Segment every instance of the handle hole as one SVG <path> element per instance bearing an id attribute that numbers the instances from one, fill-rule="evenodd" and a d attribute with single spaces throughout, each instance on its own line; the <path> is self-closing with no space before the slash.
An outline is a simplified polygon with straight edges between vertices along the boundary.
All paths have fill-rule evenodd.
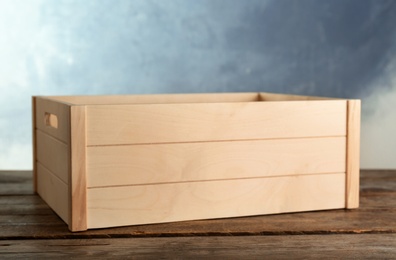
<path id="1" fill-rule="evenodd" d="M 58 119 L 56 115 L 49 113 L 45 113 L 44 119 L 45 123 L 45 125 L 56 129 L 58 128 Z"/>

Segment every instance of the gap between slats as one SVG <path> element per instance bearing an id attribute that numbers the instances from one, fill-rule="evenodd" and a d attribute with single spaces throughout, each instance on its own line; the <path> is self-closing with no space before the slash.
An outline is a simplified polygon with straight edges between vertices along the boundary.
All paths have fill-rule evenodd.
<path id="1" fill-rule="evenodd" d="M 91 187 L 87 187 L 87 189 L 100 189 L 109 188 L 126 187 L 143 186 L 160 185 L 173 184 L 194 183 L 212 182 L 221 181 L 247 180 L 251 179 L 255 179 L 276 178 L 281 178 L 294 177 L 296 178 L 304 176 L 324 175 L 328 175 L 345 174 L 345 172 L 330 172 L 326 173 L 322 173 L 300 174 L 287 174 L 279 176 L 274 176 L 254 177 L 234 178 L 224 179 L 220 179 L 198 180 L 182 181 L 176 182 L 169 182 L 147 183 L 136 184 L 120 185 L 99 186 Z"/>
<path id="2" fill-rule="evenodd" d="M 316 139 L 335 138 L 339 138 L 346 137 L 346 135 L 336 135 L 332 136 L 309 136 L 295 137 L 273 138 L 269 138 L 247 139 L 243 139 L 221 140 L 216 140 L 194 141 L 189 141 L 171 142 L 167 142 L 145 143 L 140 143 L 118 144 L 111 144 L 91 145 L 87 145 L 87 147 L 110 147 L 123 146 L 156 145 L 181 144 L 207 143 L 212 143 L 233 142 L 255 141 L 277 140 L 288 140 L 309 139 Z"/>

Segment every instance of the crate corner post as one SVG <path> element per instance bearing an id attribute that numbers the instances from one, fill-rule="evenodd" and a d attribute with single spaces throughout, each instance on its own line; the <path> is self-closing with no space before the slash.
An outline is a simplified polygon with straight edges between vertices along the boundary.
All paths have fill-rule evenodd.
<path id="1" fill-rule="evenodd" d="M 71 128 L 70 135 L 71 154 L 70 161 L 70 177 L 69 194 L 70 206 L 69 215 L 70 213 L 69 229 L 74 232 L 77 231 L 83 231 L 87 230 L 87 214 L 86 191 L 87 187 L 86 182 L 86 106 L 80 105 L 72 105 L 70 108 L 70 124 Z"/>
<path id="2" fill-rule="evenodd" d="M 347 154 L 346 177 L 346 208 L 350 209 L 359 207 L 359 189 L 360 167 L 360 127 L 361 105 L 361 100 L 348 100 L 347 103 Z"/>
<path id="3" fill-rule="evenodd" d="M 37 147 L 36 128 L 36 96 L 32 96 L 31 100 L 32 108 L 32 117 L 31 115 L 32 123 L 32 155 L 33 155 L 32 159 L 32 163 L 33 183 L 33 191 L 36 195 L 38 193 L 37 186 L 37 164 L 36 160 L 37 156 L 37 150 L 36 152 Z"/>

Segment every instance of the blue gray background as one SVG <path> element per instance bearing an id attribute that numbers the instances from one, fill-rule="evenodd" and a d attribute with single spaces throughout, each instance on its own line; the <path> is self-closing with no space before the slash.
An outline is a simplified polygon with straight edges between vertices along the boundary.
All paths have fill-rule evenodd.
<path id="1" fill-rule="evenodd" d="M 31 111 L 30 96 L 35 95 L 168 93 L 261 91 L 348 98 L 361 98 L 363 102 L 362 135 L 362 168 L 396 168 L 395 112 L 396 92 L 396 1 L 386 0 L 145 0 L 0 0 L 0 169 L 31 169 Z"/>

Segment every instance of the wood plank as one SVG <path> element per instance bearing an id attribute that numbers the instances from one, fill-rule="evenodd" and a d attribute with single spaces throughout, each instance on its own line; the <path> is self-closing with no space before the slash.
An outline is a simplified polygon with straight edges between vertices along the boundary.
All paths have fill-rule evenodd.
<path id="1" fill-rule="evenodd" d="M 88 228 L 92 228 L 154 223 L 239 216 L 295 212 L 307 210 L 314 210 L 343 208 L 345 204 L 345 174 L 340 173 L 336 174 L 329 174 L 287 177 L 244 179 L 220 181 L 192 182 L 173 184 L 149 185 L 102 188 L 87 189 L 88 218 Z"/>
<path id="2" fill-rule="evenodd" d="M 39 196 L 33 195 L 31 171 L 0 171 L 0 216 L 3 220 L 0 224 L 0 239 L 36 239 L 93 238 L 113 238 L 175 236 L 235 236 L 272 235 L 283 236 L 289 234 L 293 235 L 314 234 L 351 234 L 368 236 L 375 233 L 384 234 L 396 233 L 396 170 L 361 170 L 361 192 L 359 209 L 343 210 L 335 210 L 272 215 L 209 220 L 177 222 L 152 225 L 129 226 L 120 228 L 114 228 L 91 230 L 81 233 L 73 233 L 69 231 L 67 225 L 51 211 Z"/>
<path id="3" fill-rule="evenodd" d="M 359 207 L 359 184 L 360 162 L 360 115 L 361 105 L 360 100 L 349 100 L 347 105 L 348 109 L 347 138 L 347 153 L 346 190 L 346 208 L 355 208 Z"/>
<path id="4" fill-rule="evenodd" d="M 360 177 L 360 189 L 362 192 L 362 194 L 369 192 L 376 192 L 387 193 L 396 191 L 396 170 L 361 170 Z"/>
<path id="5" fill-rule="evenodd" d="M 336 98 L 321 97 L 311 96 L 295 95 L 285 94 L 269 93 L 265 92 L 261 92 L 260 94 L 259 92 L 260 100 L 261 101 L 296 101 L 301 100 L 299 101 L 308 100 L 336 100 Z"/>
<path id="6" fill-rule="evenodd" d="M 78 105 L 103 105 L 126 104 L 161 104 L 184 103 L 211 103 L 234 102 L 250 102 L 259 100 L 259 93 L 196 93 L 192 94 L 159 94 L 155 95 L 151 94 L 137 95 L 115 95 L 97 96 L 93 95 L 79 96 L 53 96 L 48 98 L 61 102 Z"/>
<path id="7" fill-rule="evenodd" d="M 345 172 L 346 144 L 346 137 L 332 137 L 328 138 L 286 139 L 247 141 L 189 143 L 119 146 L 103 146 L 87 147 L 87 187 L 142 184 L 178 182 L 243 178 L 326 173 Z"/>
<path id="8" fill-rule="evenodd" d="M 36 107 L 35 112 L 36 112 L 35 119 L 36 119 L 35 124 L 37 128 L 46 133 L 69 145 L 70 139 L 70 108 L 69 106 L 49 99 L 44 97 L 35 97 L 35 103 Z M 48 115 L 53 115 L 57 117 L 57 121 L 58 123 L 57 128 L 50 126 L 48 120 Z"/>
<path id="9" fill-rule="evenodd" d="M 40 130 L 36 130 L 35 134 L 36 138 L 36 156 L 38 161 L 58 177 L 65 183 L 67 184 L 69 183 L 70 161 L 70 150 L 69 146 L 55 138 L 45 133 Z"/>
<path id="10" fill-rule="evenodd" d="M 26 195 L 22 196 L 0 196 L 0 225 L 19 225 L 24 225 L 28 224 L 37 223 L 43 224 L 47 221 L 41 218 L 46 215 L 51 216 L 58 219 L 58 225 L 59 223 L 59 218 L 39 196 L 35 195 L 29 196 Z"/>
<path id="11" fill-rule="evenodd" d="M 241 92 L 239 93 L 203 93 L 181 94 L 154 94 L 132 95 L 102 95 L 58 96 L 49 96 L 45 98 L 69 104 L 70 105 L 88 105 L 131 104 L 161 104 L 184 103 L 211 103 L 234 102 L 274 101 L 282 101 L 305 100 L 325 100 L 334 99 L 336 98 L 319 97 L 298 95 L 282 94 L 262 92 L 260 93 L 245 93 Z"/>
<path id="12" fill-rule="evenodd" d="M 38 179 L 37 192 L 43 199 L 67 224 L 69 220 L 69 204 L 68 189 L 68 185 L 59 178 L 54 174 L 44 167 L 38 162 L 37 165 L 37 181 Z"/>
<path id="13" fill-rule="evenodd" d="M 0 258 L 38 259 L 47 258 L 71 258 L 98 257 L 102 259 L 127 258 L 140 259 L 177 259 L 181 258 L 188 259 L 205 259 L 209 258 L 224 259 L 239 259 L 243 258 L 256 259 L 290 259 L 291 255 L 293 259 L 316 259 L 324 257 L 330 259 L 392 259 L 396 254 L 396 234 L 374 234 L 365 236 L 347 235 L 333 235 L 289 236 L 211 237 L 197 237 L 126 239 L 121 238 L 109 239 L 73 239 L 51 240 L 6 240 L 0 241 Z"/>
<path id="14" fill-rule="evenodd" d="M 87 229 L 87 222 L 86 191 L 86 106 L 72 106 L 71 109 L 71 169 L 69 190 L 70 210 L 70 217 L 69 228 L 73 231 L 81 231 Z"/>
<path id="15" fill-rule="evenodd" d="M 44 214 L 26 215 L 13 221 L 15 215 L 5 215 L 4 217 L 9 219 L 8 223 L 0 223 L 0 239 L 37 239 L 92 238 L 115 238 L 144 237 L 217 236 L 289 235 L 340 234 L 387 234 L 396 233 L 396 227 L 395 210 L 387 210 L 383 209 L 364 211 L 358 209 L 350 210 L 336 210 L 312 212 L 233 218 L 177 222 L 149 225 L 128 226 L 117 228 L 110 228 L 90 230 L 83 232 L 70 232 L 67 225 L 59 218 L 57 222 L 54 214 L 52 218 L 48 214 L 49 209 L 42 210 Z"/>
<path id="16" fill-rule="evenodd" d="M 157 143 L 232 140 L 261 139 L 291 138 L 335 136 L 346 136 L 346 101 L 327 100 L 325 101 L 303 101 L 269 102 L 236 103 L 178 104 L 126 105 L 113 105 L 87 106 L 87 113 L 88 122 L 87 127 L 88 145 L 111 145 Z"/>
<path id="17" fill-rule="evenodd" d="M 0 218 L 3 217 L 4 222 L 0 224 L 0 239 L 13 239 L 22 238 L 26 239 L 37 238 L 51 238 L 55 239 L 72 238 L 146 237 L 171 236 L 214 236 L 263 235 L 310 234 L 351 234 L 396 233 L 395 203 L 396 193 L 390 196 L 388 192 L 370 192 L 362 195 L 362 205 L 359 209 L 351 210 L 337 210 L 288 214 L 272 215 L 211 220 L 191 221 L 179 222 L 151 225 L 132 226 L 117 228 L 90 230 L 83 233 L 71 233 L 68 229 L 66 224 L 52 213 L 52 217 L 48 214 L 52 211 L 44 203 L 38 204 L 35 200 L 31 206 L 17 200 L 15 204 L 3 205 L 0 209 Z M 19 196 L 6 196 L 10 199 Z M 37 196 L 27 196 L 34 197 L 41 201 Z"/>
<path id="18" fill-rule="evenodd" d="M 34 192 L 37 192 L 37 171 L 36 167 L 37 153 L 36 131 L 37 126 L 36 125 L 36 120 L 37 122 L 36 115 L 36 97 L 33 96 L 32 99 L 32 151 L 33 155 L 32 162 L 33 170 L 32 168 L 33 174 L 33 188 Z"/>
<path id="19" fill-rule="evenodd" d="M 14 195 L 18 194 L 21 195 L 25 194 L 26 195 L 30 195 L 34 194 L 32 182 L 32 171 L 0 171 L 0 196 L 5 195 Z"/>

